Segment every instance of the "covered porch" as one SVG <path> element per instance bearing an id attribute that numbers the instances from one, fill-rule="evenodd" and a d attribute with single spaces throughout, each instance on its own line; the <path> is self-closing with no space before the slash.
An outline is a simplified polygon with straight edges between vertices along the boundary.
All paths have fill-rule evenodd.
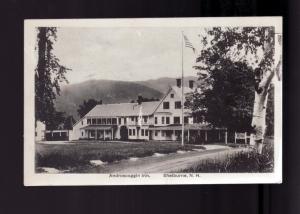
<path id="1" fill-rule="evenodd" d="M 214 128 L 208 125 L 204 124 L 187 124 L 185 125 L 184 126 L 184 138 L 186 142 L 198 144 L 211 143 L 223 143 L 227 144 L 228 138 L 227 128 Z M 152 135 L 152 139 L 157 140 L 167 140 L 180 141 L 182 137 L 182 125 L 178 124 L 180 125 L 175 125 L 156 127 L 152 127 L 148 129 L 151 130 Z"/>
<path id="2" fill-rule="evenodd" d="M 113 126 L 95 125 L 88 125 L 88 126 L 81 128 L 82 135 L 85 139 L 102 140 L 114 140 L 115 138 L 115 129 Z"/>

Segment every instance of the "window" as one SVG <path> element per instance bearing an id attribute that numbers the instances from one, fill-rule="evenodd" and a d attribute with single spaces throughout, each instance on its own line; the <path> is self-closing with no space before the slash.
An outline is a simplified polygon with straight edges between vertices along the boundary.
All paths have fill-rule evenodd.
<path id="1" fill-rule="evenodd" d="M 106 124 L 106 118 L 103 118 L 102 120 L 102 124 Z"/>
<path id="2" fill-rule="evenodd" d="M 158 131 L 155 131 L 155 136 L 158 136 Z"/>
<path id="3" fill-rule="evenodd" d="M 147 123 L 147 119 L 149 118 L 145 117 L 144 118 L 144 122 Z"/>
<path id="4" fill-rule="evenodd" d="M 135 121 L 138 122 L 138 117 L 135 117 Z"/>
<path id="5" fill-rule="evenodd" d="M 205 116 L 201 116 L 201 123 L 205 123 Z"/>
<path id="6" fill-rule="evenodd" d="M 118 118 L 118 123 L 121 124 L 121 118 Z"/>
<path id="7" fill-rule="evenodd" d="M 135 136 L 135 129 L 133 129 L 133 136 Z"/>
<path id="8" fill-rule="evenodd" d="M 180 117 L 174 117 L 174 124 L 180 124 Z"/>
<path id="9" fill-rule="evenodd" d="M 157 117 L 155 117 L 155 124 L 157 124 Z"/>
<path id="10" fill-rule="evenodd" d="M 163 102 L 163 109 L 169 109 L 169 102 Z"/>
<path id="11" fill-rule="evenodd" d="M 112 118 L 112 124 L 117 124 L 117 119 L 116 118 Z"/>
<path id="12" fill-rule="evenodd" d="M 174 98 L 174 94 L 170 94 L 170 97 L 173 98 Z"/>
<path id="13" fill-rule="evenodd" d="M 129 136 L 133 135 L 132 134 L 132 129 L 129 129 Z"/>
<path id="14" fill-rule="evenodd" d="M 101 119 L 97 119 L 97 124 L 101 124 Z"/>
<path id="15" fill-rule="evenodd" d="M 134 121 L 134 117 L 131 117 L 131 121 Z"/>
<path id="16" fill-rule="evenodd" d="M 162 123 L 163 125 L 165 121 L 165 117 L 162 117 Z"/>
<path id="17" fill-rule="evenodd" d="M 84 135 L 83 131 L 82 133 L 81 131 L 82 137 Z"/>
<path id="18" fill-rule="evenodd" d="M 173 132 L 174 131 L 167 130 L 166 132 L 166 136 L 169 137 L 171 137 Z"/>
<path id="19" fill-rule="evenodd" d="M 145 130 L 145 136 L 148 136 L 148 130 Z"/>
<path id="20" fill-rule="evenodd" d="M 35 132 L 35 136 L 37 136 L 37 132 Z"/>
<path id="21" fill-rule="evenodd" d="M 107 124 L 111 124 L 111 118 L 108 118 L 107 120 Z"/>
<path id="22" fill-rule="evenodd" d="M 96 124 L 96 119 L 92 119 L 92 124 Z"/>
<path id="23" fill-rule="evenodd" d="M 188 124 L 188 117 L 186 115 L 184 118 L 184 123 L 187 124 Z"/>
<path id="24" fill-rule="evenodd" d="M 175 109 L 181 109 L 181 101 L 176 101 L 175 104 Z"/>
<path id="25" fill-rule="evenodd" d="M 91 124 L 91 119 L 87 119 L 87 124 Z"/>
<path id="26" fill-rule="evenodd" d="M 126 126 L 127 122 L 127 118 L 124 118 L 124 123 Z"/>
<path id="27" fill-rule="evenodd" d="M 166 117 L 166 124 L 170 124 L 170 117 Z"/>
<path id="28" fill-rule="evenodd" d="M 161 136 L 164 137 L 165 135 L 165 131 L 161 131 Z"/>
<path id="29" fill-rule="evenodd" d="M 144 129 L 141 129 L 141 136 L 144 136 Z"/>
<path id="30" fill-rule="evenodd" d="M 95 135 L 95 131 L 93 130 L 91 130 L 90 135 L 92 137 L 96 136 Z"/>

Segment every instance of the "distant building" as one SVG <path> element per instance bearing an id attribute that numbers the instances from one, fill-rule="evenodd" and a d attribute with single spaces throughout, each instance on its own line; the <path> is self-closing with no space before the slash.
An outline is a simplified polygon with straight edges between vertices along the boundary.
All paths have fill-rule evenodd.
<path id="1" fill-rule="evenodd" d="M 181 140 L 182 121 L 185 125 L 186 137 L 189 138 L 191 132 L 196 133 L 201 135 L 200 130 L 204 131 L 202 136 L 207 139 L 207 133 L 204 133 L 211 129 L 205 122 L 200 124 L 194 124 L 193 118 L 189 109 L 184 109 L 184 116 L 182 119 L 181 104 L 182 91 L 181 84 L 181 79 L 176 79 L 177 83 L 176 86 L 170 87 L 166 94 L 160 101 L 150 102 L 129 103 L 111 104 L 105 104 L 97 105 L 73 126 L 72 138 L 70 135 L 70 140 L 87 139 L 91 139 L 110 140 L 115 139 L 128 140 L 172 140 L 170 141 Z M 189 82 L 189 87 L 184 87 L 184 92 L 187 94 L 197 90 L 194 86 L 193 80 Z"/>
<path id="2" fill-rule="evenodd" d="M 36 141 L 40 141 L 45 140 L 45 135 L 46 127 L 45 123 L 44 123 L 40 121 L 36 121 L 35 126 L 35 139 Z"/>

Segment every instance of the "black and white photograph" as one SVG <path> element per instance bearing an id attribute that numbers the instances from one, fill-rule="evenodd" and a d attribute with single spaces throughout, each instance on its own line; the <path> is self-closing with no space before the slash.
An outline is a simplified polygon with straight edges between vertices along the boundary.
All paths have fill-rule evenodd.
<path id="1" fill-rule="evenodd" d="M 24 115 L 24 183 L 29 186 L 40 185 L 130 185 L 153 184 L 281 183 L 282 151 L 282 17 L 236 17 L 234 18 L 185 18 L 141 19 L 41 20 L 25 20 L 24 57 L 25 66 L 24 77 L 25 94 Z"/>

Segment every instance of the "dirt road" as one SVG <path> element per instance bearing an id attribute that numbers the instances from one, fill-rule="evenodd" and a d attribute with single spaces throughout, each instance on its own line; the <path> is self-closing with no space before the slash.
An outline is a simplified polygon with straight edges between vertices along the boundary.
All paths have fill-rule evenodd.
<path id="1" fill-rule="evenodd" d="M 192 166 L 196 163 L 201 161 L 205 161 L 209 159 L 222 159 L 228 156 L 241 151 L 245 150 L 245 148 L 232 148 L 222 146 L 224 147 L 215 147 L 208 150 L 197 150 L 188 152 L 180 151 L 179 152 L 166 155 L 158 154 L 153 155 L 155 156 L 140 158 L 132 158 L 128 160 L 124 160 L 91 168 L 80 171 L 83 173 L 146 173 L 157 173 L 178 172 L 181 170 Z"/>

